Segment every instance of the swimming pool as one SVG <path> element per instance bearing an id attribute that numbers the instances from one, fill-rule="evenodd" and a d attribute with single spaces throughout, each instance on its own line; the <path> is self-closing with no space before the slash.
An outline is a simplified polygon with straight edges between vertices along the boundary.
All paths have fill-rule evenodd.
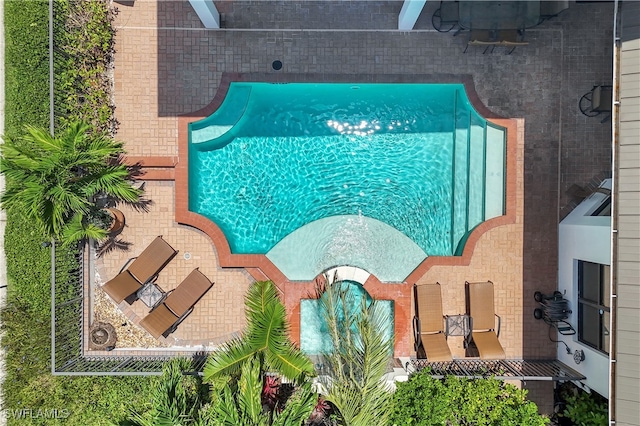
<path id="1" fill-rule="evenodd" d="M 346 264 L 364 268 L 383 281 L 401 282 L 426 256 L 460 254 L 470 231 L 482 221 L 504 214 L 505 130 L 486 121 L 472 109 L 462 84 L 386 84 L 232 83 L 223 104 L 211 116 L 189 125 L 189 209 L 205 216 L 217 224 L 227 237 L 232 253 L 266 254 L 290 280 L 309 280 L 331 266 Z"/>
<path id="2" fill-rule="evenodd" d="M 301 299 L 300 304 L 300 324 L 304 326 L 300 328 L 300 349 L 309 355 L 332 353 L 333 346 L 321 301 L 316 299 Z M 348 280 L 332 283 L 341 287 L 346 293 L 345 301 L 348 305 L 346 309 L 337 308 L 339 325 L 345 321 L 342 312 L 346 312 L 353 316 L 358 314 L 362 306 L 362 298 L 366 299 L 367 307 L 374 301 L 360 283 Z M 394 302 L 390 300 L 375 300 L 386 320 L 383 325 L 382 333 L 385 339 L 394 339 Z M 357 329 L 353 328 L 352 333 L 358 333 Z"/>

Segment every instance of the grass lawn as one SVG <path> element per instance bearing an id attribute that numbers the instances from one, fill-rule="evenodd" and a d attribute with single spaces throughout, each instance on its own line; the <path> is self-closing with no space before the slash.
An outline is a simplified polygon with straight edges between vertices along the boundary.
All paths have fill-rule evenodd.
<path id="1" fill-rule="evenodd" d="M 159 379 L 155 377 L 142 377 L 53 376 L 50 371 L 51 318 L 50 305 L 50 250 L 40 245 L 47 239 L 19 209 L 7 210 L 7 224 L 5 234 L 5 249 L 7 257 L 8 287 L 7 305 L 2 314 L 4 336 L 1 342 L 6 352 L 6 376 L 3 386 L 4 407 L 9 425 L 69 424 L 86 425 L 118 424 L 126 419 L 132 409 L 139 409 L 150 404 L 150 392 Z M 98 52 L 109 50 L 113 35 L 106 0 L 84 0 L 80 2 L 57 0 L 55 4 L 56 16 L 55 34 L 56 48 L 56 129 L 73 120 L 86 120 L 99 130 L 110 129 L 113 123 L 113 111 L 108 99 L 108 94 L 97 81 L 104 82 L 105 57 Z M 25 125 L 49 128 L 49 97 L 48 0 L 5 1 L 5 90 L 6 98 L 5 135 L 14 137 L 23 134 Z M 67 17 L 79 11 L 93 18 L 88 25 L 92 32 L 81 31 L 65 24 Z M 73 268 L 75 259 L 74 249 L 57 249 L 57 268 Z M 79 107 L 78 98 L 90 100 L 84 107 Z M 73 44 L 75 55 L 63 46 Z M 45 418 L 50 415 L 55 409 L 59 418 Z M 84 40 L 81 35 L 88 33 L 95 37 Z M 8 180 L 7 186 L 19 184 Z M 94 92 L 89 87 L 99 87 Z"/>

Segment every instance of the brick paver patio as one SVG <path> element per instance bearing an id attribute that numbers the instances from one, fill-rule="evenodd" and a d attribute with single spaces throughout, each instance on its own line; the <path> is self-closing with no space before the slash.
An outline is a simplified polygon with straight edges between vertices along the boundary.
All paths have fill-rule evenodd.
<path id="1" fill-rule="evenodd" d="M 504 318 L 501 339 L 509 357 L 555 358 L 555 345 L 548 340 L 547 328 L 533 318 L 533 291 L 551 292 L 557 287 L 557 230 L 561 208 L 572 201 L 566 191 L 572 184 L 585 185 L 595 175 L 610 168 L 610 124 L 581 115 L 577 106 L 579 98 L 596 84 L 610 83 L 612 68 L 612 3 L 570 3 L 570 8 L 556 18 L 526 32 L 527 46 L 518 48 L 510 55 L 498 48 L 491 55 L 471 47 L 465 55 L 466 34 L 435 33 L 429 19 L 438 2 L 428 2 L 413 32 L 394 31 L 402 1 L 305 2 L 281 1 L 215 2 L 222 14 L 223 30 L 204 30 L 188 2 L 137 0 L 130 6 L 118 6 L 115 66 L 115 99 L 120 127 L 117 135 L 132 157 L 178 157 L 178 115 L 197 111 L 211 102 L 224 73 L 314 73 L 329 81 L 337 75 L 351 74 L 366 83 L 371 75 L 402 74 L 410 81 L 412 75 L 470 75 L 481 102 L 498 116 L 522 119 L 521 138 L 518 147 L 516 222 L 489 230 L 479 238 L 469 265 L 432 267 L 416 281 L 442 283 L 445 315 L 464 311 L 464 281 L 492 280 L 496 287 L 496 311 Z M 213 244 L 203 232 L 175 222 L 175 183 L 169 180 L 146 182 L 147 195 L 154 203 L 149 214 L 125 210 L 127 226 L 121 237 L 133 244 L 130 252 L 113 252 L 98 260 L 98 270 L 104 278 L 113 276 L 128 257 L 135 255 L 157 235 L 163 235 L 180 253 L 161 275 L 158 283 L 168 291 L 197 266 L 216 284 L 168 341 L 173 344 L 213 345 L 241 329 L 243 322 L 243 296 L 253 277 L 243 269 L 220 269 Z M 450 341 L 455 355 L 462 356 L 461 342 Z M 281 72 L 270 69 L 273 60 L 283 61 Z M 136 301 L 131 308 L 138 316 L 146 313 Z M 548 393 L 550 384 L 529 386 Z M 410 318 L 412 313 L 395 311 L 397 315 Z M 411 342 L 405 341 L 402 347 L 410 349 Z"/>

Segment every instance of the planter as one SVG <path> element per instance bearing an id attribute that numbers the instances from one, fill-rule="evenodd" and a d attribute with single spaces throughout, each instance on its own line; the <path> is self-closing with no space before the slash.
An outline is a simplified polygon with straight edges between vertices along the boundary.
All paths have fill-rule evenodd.
<path id="1" fill-rule="evenodd" d="M 125 225 L 125 218 L 123 213 L 119 210 L 115 208 L 106 208 L 103 210 L 106 210 L 112 218 L 112 222 L 109 228 L 107 229 L 110 235 L 115 235 L 120 233 L 123 229 Z"/>
<path id="2" fill-rule="evenodd" d="M 92 325 L 89 330 L 89 350 L 105 350 L 109 347 L 114 347 L 117 341 L 117 335 L 114 327 L 110 324 L 102 322 L 97 322 Z"/>

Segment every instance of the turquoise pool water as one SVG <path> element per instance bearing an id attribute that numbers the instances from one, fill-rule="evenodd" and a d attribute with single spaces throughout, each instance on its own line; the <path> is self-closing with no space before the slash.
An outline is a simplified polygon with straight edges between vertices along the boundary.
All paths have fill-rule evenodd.
<path id="1" fill-rule="evenodd" d="M 308 354 L 313 355 L 332 352 L 332 345 L 328 327 L 325 320 L 320 300 L 308 299 L 302 299 L 300 307 L 300 346 L 301 350 Z M 374 301 L 359 282 L 345 280 L 332 285 L 342 285 L 346 289 L 348 305 L 346 311 L 353 315 L 357 314 L 361 306 L 362 300 L 365 297 L 368 305 Z M 394 308 L 393 301 L 387 300 L 376 300 L 388 319 L 384 326 L 383 334 L 387 338 L 392 338 L 394 334 Z M 339 321 L 344 320 L 342 314 L 338 319 Z M 357 332 L 354 328 L 353 332 Z"/>
<path id="2" fill-rule="evenodd" d="M 470 231 L 483 220 L 504 214 L 504 130 L 488 124 L 469 104 L 462 84 L 309 84 L 233 83 L 221 107 L 209 117 L 190 125 L 189 208 L 215 222 L 225 233 L 233 253 L 265 253 L 291 279 L 311 279 L 324 269 L 337 264 L 353 264 L 369 270 L 385 281 L 402 281 L 426 256 L 459 254 Z M 300 253 L 300 245 L 306 246 L 306 254 Z"/>

